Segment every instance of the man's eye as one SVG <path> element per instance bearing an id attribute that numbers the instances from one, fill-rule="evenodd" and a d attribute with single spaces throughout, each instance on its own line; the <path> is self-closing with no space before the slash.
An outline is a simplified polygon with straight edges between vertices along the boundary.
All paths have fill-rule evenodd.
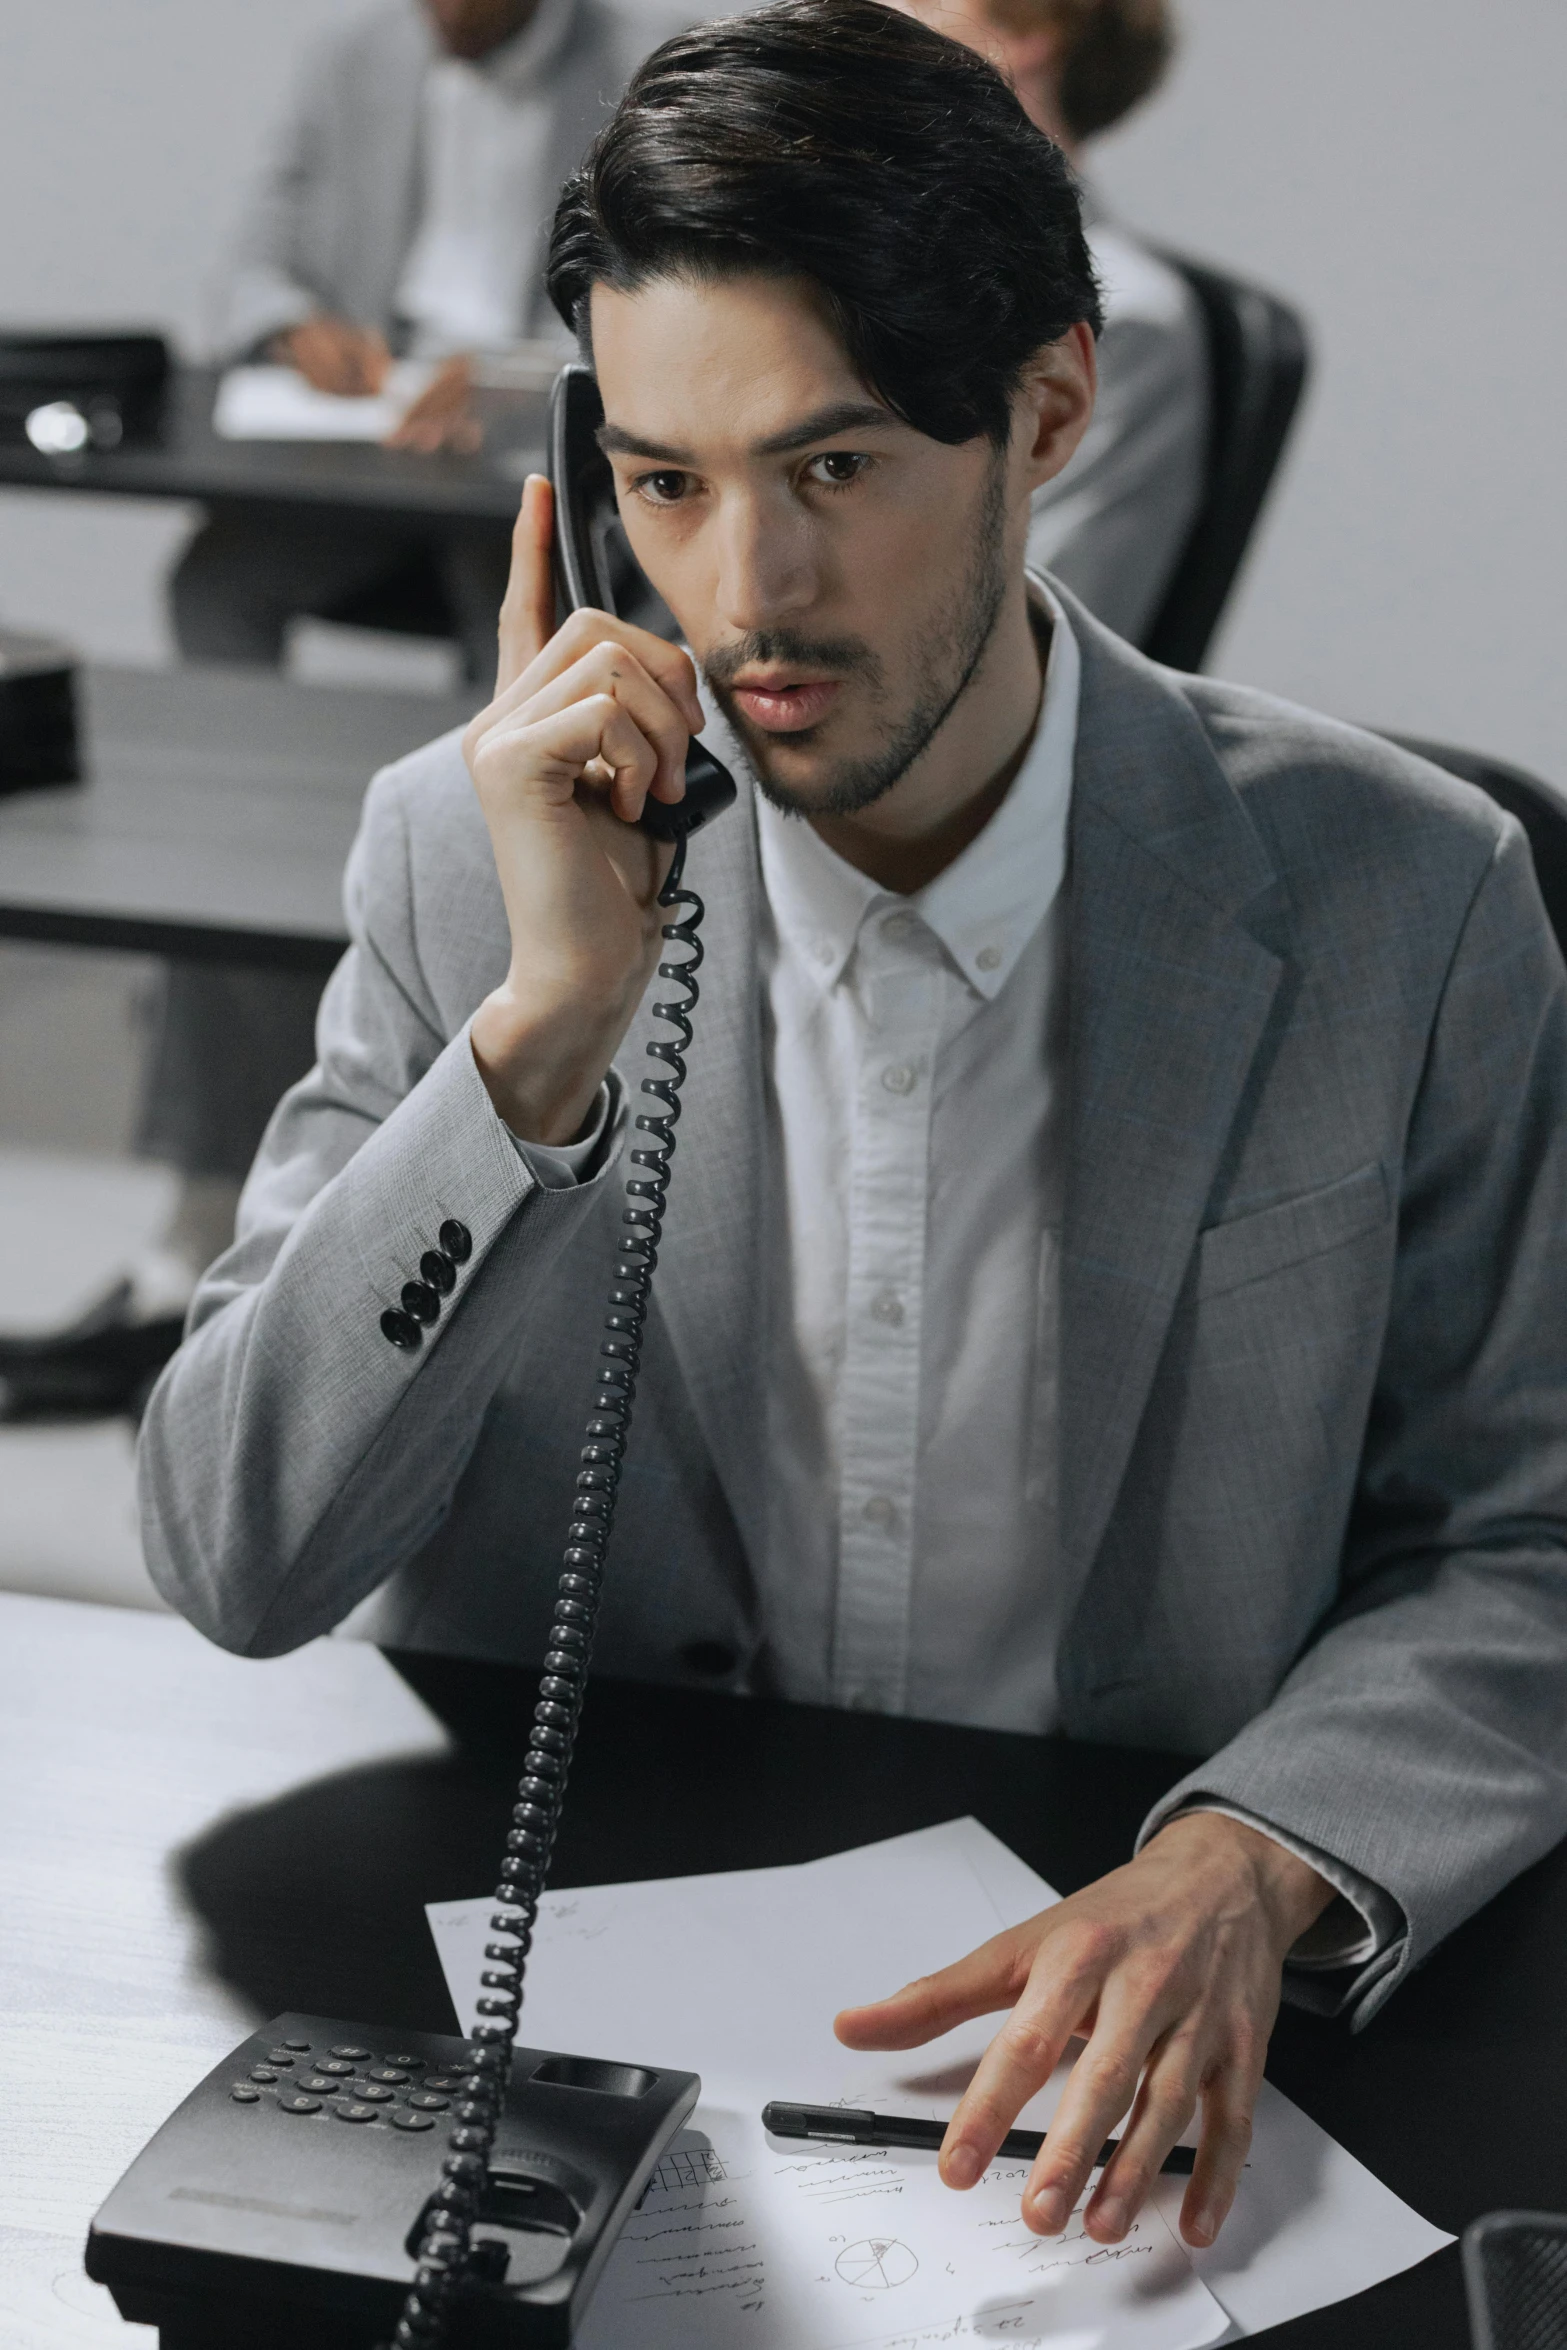
<path id="1" fill-rule="evenodd" d="M 871 462 L 867 454 L 834 451 L 824 453 L 810 460 L 806 468 L 807 476 L 823 486 L 838 488 L 847 486 L 858 478 Z"/>
<path id="2" fill-rule="evenodd" d="M 688 489 L 689 477 L 681 471 L 665 469 L 638 477 L 635 486 L 637 492 L 655 504 L 670 505 L 680 501 Z"/>

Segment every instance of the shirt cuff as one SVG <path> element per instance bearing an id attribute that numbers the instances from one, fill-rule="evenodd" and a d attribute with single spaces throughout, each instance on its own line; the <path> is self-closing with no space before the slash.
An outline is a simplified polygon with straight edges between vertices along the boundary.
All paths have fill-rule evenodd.
<path id="1" fill-rule="evenodd" d="M 1377 1884 L 1329 1854 L 1242 1807 L 1216 1798 L 1196 1797 L 1170 1816 L 1174 1818 L 1202 1810 L 1228 1817 L 1264 1835 L 1315 1869 L 1335 1890 L 1338 1897 L 1290 1948 L 1285 1967 L 1301 1974 L 1318 1975 L 1341 1969 L 1363 1969 L 1382 1959 L 1407 1935 L 1407 1922 L 1399 1903 Z"/>
<path id="2" fill-rule="evenodd" d="M 573 1142 L 558 1147 L 525 1141 L 507 1127 L 513 1146 L 541 1188 L 560 1189 L 574 1188 L 596 1171 L 596 1161 L 611 1123 L 614 1102 L 609 1081 L 602 1083 L 589 1122 Z"/>

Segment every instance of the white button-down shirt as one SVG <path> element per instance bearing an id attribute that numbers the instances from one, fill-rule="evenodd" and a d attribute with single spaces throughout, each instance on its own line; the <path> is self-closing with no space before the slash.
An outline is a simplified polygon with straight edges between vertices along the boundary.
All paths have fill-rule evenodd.
<path id="1" fill-rule="evenodd" d="M 769 1512 L 765 1552 L 756 1565 L 764 1635 L 761 1677 L 790 1698 L 1022 1731 L 1054 1728 L 1061 1617 L 1056 1537 L 1060 1246 L 1066 1070 L 1063 901 L 1080 674 L 1078 645 L 1055 599 L 1035 581 L 1031 591 L 1053 626 L 1041 708 L 1027 755 L 1001 807 L 958 859 L 920 893 L 889 894 L 758 795 L 771 1164 L 778 1169 L 768 1379 Z M 1338 1970 L 1386 1953 L 1405 1928 L 1392 1897 L 1341 1862 L 1236 1806 L 1198 1800 L 1190 1808 L 1219 1810 L 1264 1832 L 1318 1868 L 1343 1896 L 1291 1953 L 1297 1968 Z M 606 1088 L 588 1134 L 563 1149 L 517 1144 L 542 1183 L 572 1184 L 601 1149 L 613 1102 Z"/>
<path id="2" fill-rule="evenodd" d="M 757 800 L 767 910 L 763 953 L 773 1165 L 779 1172 L 768 1399 L 769 1527 L 760 1573 L 770 1678 L 793 1698 L 1038 1732 L 1054 1722 L 1054 1397 L 1061 1146 L 1060 909 L 1075 736 L 1079 658 L 1070 630 L 1056 614 L 1039 721 L 1023 764 L 999 810 L 959 858 L 922 892 L 896 897 L 846 864 L 806 825 Z"/>

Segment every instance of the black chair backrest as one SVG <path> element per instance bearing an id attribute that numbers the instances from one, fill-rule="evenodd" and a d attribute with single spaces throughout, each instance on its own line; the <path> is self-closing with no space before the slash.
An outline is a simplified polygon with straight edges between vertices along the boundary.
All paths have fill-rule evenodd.
<path id="1" fill-rule="evenodd" d="M 1462 2239 L 1462 2261 L 1474 2350 L 1567 2350 L 1567 2217 L 1501 2210 L 1471 2223 Z"/>
<path id="2" fill-rule="evenodd" d="M 1186 671 L 1199 670 L 1229 595 L 1284 448 L 1307 377 L 1309 359 L 1306 329 L 1299 314 L 1265 290 L 1167 251 L 1160 256 L 1189 284 L 1203 314 L 1209 357 L 1210 407 L 1204 493 L 1198 515 L 1141 649 L 1153 659 Z"/>
<path id="3" fill-rule="evenodd" d="M 1567 797 L 1527 771 L 1490 757 L 1426 739 L 1387 733 L 1387 737 L 1481 790 L 1519 820 L 1529 840 L 1542 899 L 1558 943 L 1567 959 Z"/>

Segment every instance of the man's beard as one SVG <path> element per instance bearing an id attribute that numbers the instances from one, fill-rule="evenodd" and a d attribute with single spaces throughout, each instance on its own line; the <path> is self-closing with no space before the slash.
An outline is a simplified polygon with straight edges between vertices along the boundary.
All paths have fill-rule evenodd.
<path id="1" fill-rule="evenodd" d="M 861 638 L 814 638 L 786 627 L 755 631 L 717 650 L 703 666 L 707 681 L 743 748 L 762 794 L 785 815 L 852 816 L 868 808 L 889 792 L 927 749 L 973 680 L 995 628 L 1005 597 L 1005 456 L 997 451 L 981 497 L 968 570 L 945 607 L 929 623 L 911 649 L 910 673 L 924 682 L 913 704 L 892 726 L 880 750 L 864 758 L 839 760 L 809 793 L 796 792 L 769 770 L 774 738 L 749 724 L 734 702 L 729 682 L 751 664 L 780 663 L 864 682 L 873 709 L 886 703 L 885 669 L 881 660 Z M 788 735 L 789 746 L 809 746 L 820 729 L 812 726 Z"/>

